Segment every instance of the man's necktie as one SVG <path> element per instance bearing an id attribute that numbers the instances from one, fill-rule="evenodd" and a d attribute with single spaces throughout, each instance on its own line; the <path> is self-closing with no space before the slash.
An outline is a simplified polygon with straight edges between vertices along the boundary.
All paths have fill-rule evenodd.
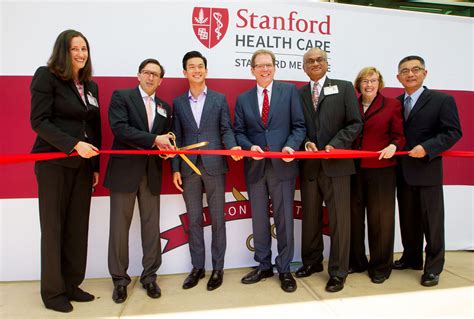
<path id="1" fill-rule="evenodd" d="M 154 120 L 154 114 L 155 116 L 153 109 L 152 99 L 149 95 L 145 97 L 146 101 L 145 107 L 146 109 L 147 116 L 149 128 L 150 133 L 152 131 Z"/>
<path id="2" fill-rule="evenodd" d="M 318 84 L 316 81 L 313 86 L 312 94 L 312 98 L 313 106 L 315 111 L 317 110 L 318 100 L 319 100 L 319 96 L 318 87 L 317 89 Z"/>
<path id="3" fill-rule="evenodd" d="M 407 96 L 404 103 L 404 114 L 405 120 L 407 119 L 411 111 L 412 107 L 412 98 L 409 96 Z"/>
<path id="4" fill-rule="evenodd" d="M 265 89 L 263 91 L 264 99 L 263 97 L 262 115 L 262 121 L 265 126 L 266 126 L 268 118 L 269 112 L 269 102 L 268 91 L 269 90 Z"/>

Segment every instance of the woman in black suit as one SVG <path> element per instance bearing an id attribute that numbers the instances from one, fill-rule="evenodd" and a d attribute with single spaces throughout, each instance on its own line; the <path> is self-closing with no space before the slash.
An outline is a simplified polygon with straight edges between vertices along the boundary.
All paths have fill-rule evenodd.
<path id="1" fill-rule="evenodd" d="M 80 155 L 55 160 L 39 161 L 35 163 L 35 172 L 38 184 L 38 191 L 41 233 L 41 295 L 46 308 L 62 312 L 69 312 L 73 310 L 70 301 L 84 302 L 93 300 L 94 296 L 78 288 L 85 275 L 90 204 L 93 187 L 99 183 L 99 163 L 98 148 L 101 142 L 100 113 L 98 102 L 98 88 L 96 83 L 91 81 L 92 67 L 89 53 L 90 49 L 87 39 L 79 32 L 74 30 L 66 30 L 57 37 L 48 65 L 38 68 L 31 82 L 31 125 L 37 136 L 32 153 L 53 152 L 62 152 L 69 154 L 75 151 Z"/>

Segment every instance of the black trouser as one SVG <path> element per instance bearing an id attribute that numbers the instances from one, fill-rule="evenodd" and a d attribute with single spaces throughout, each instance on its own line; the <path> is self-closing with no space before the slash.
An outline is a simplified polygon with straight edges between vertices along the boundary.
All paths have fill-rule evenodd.
<path id="1" fill-rule="evenodd" d="M 426 259 L 424 269 L 426 273 L 440 274 L 444 266 L 445 245 L 444 234 L 444 204 L 443 189 L 442 185 L 428 186 L 413 186 L 406 184 L 403 177 L 399 176 L 397 188 L 397 195 L 399 207 L 400 226 L 402 243 L 404 249 L 402 257 L 402 261 L 412 266 L 419 266 L 423 265 L 423 234 L 426 241 Z"/>
<path id="2" fill-rule="evenodd" d="M 79 168 L 72 168 L 50 163 L 46 161 L 40 161 L 35 164 L 35 173 L 37 178 L 41 234 L 41 295 L 45 305 L 50 305 L 67 300 L 66 294 L 71 293 L 81 284 L 85 276 L 89 218 L 93 176 L 90 160 L 83 159 Z"/>
<path id="3" fill-rule="evenodd" d="M 391 272 L 393 261 L 394 231 L 395 200 L 396 178 L 396 170 L 395 166 L 380 168 L 361 168 L 357 166 L 357 174 L 352 176 L 351 181 L 351 244 L 350 265 L 354 270 L 359 271 L 368 269 L 370 277 L 389 277 Z M 368 238 L 370 254 L 370 262 L 367 261 L 365 249 L 365 221 L 366 211 L 367 215 Z"/>

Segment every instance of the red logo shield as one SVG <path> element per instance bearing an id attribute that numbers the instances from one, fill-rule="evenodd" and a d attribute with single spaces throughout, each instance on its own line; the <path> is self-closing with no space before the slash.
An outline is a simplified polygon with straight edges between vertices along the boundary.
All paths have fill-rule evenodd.
<path id="1" fill-rule="evenodd" d="M 192 23 L 194 32 L 199 41 L 207 48 L 212 48 L 218 44 L 224 37 L 228 28 L 229 18 L 228 9 L 224 8 L 213 8 L 195 7 L 192 16 Z"/>

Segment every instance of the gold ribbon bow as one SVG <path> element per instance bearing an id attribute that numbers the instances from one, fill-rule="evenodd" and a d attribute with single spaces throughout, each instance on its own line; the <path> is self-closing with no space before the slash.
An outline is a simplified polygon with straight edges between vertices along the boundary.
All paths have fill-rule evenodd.
<path id="1" fill-rule="evenodd" d="M 210 143 L 206 141 L 188 145 L 183 147 L 179 148 L 176 147 L 176 137 L 174 133 L 170 132 L 167 134 L 171 135 L 171 141 L 172 145 L 177 149 L 175 150 L 188 150 L 197 148 L 205 146 L 209 144 Z M 201 176 L 202 174 L 198 167 L 184 154 L 178 154 L 190 167 L 195 173 Z M 160 157 L 165 158 L 168 156 L 166 155 L 160 155 Z"/>

